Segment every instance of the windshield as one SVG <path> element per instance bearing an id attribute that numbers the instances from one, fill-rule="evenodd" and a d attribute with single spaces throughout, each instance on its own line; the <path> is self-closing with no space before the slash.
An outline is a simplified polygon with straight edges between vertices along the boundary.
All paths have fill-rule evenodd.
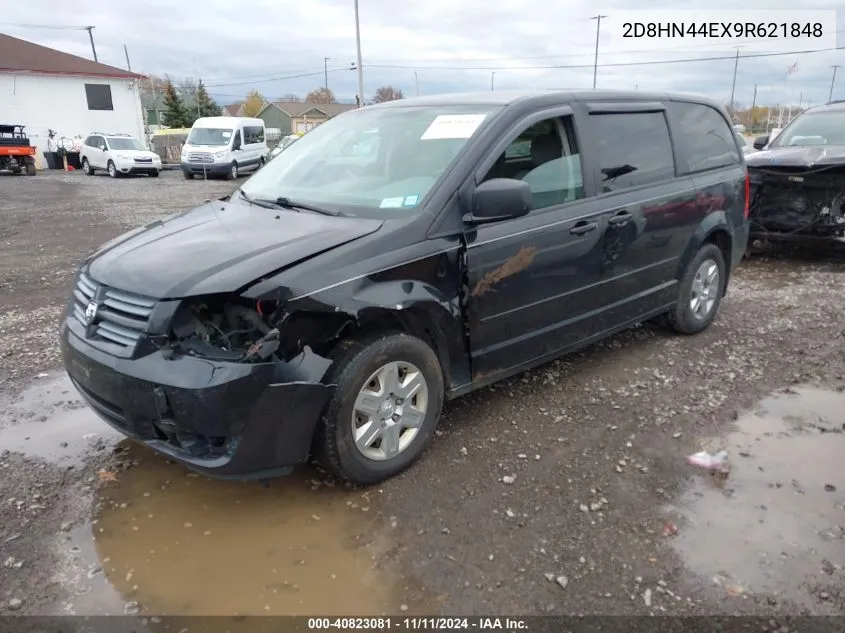
<path id="1" fill-rule="evenodd" d="M 113 150 L 128 150 L 145 151 L 146 148 L 143 147 L 137 139 L 131 138 L 110 138 L 108 138 L 109 147 Z"/>
<path id="2" fill-rule="evenodd" d="M 835 110 L 826 112 L 808 113 L 800 116 L 770 143 L 770 148 L 782 147 L 805 146 L 845 145 L 845 110 Z"/>
<path id="3" fill-rule="evenodd" d="M 228 145 L 232 137 L 233 130 L 224 128 L 193 128 L 190 133 L 186 142 L 191 145 L 220 146 Z"/>
<path id="4" fill-rule="evenodd" d="M 340 115 L 316 127 L 289 146 L 243 185 L 242 190 L 251 198 L 272 200 L 283 197 L 289 200 L 341 211 L 348 214 L 373 217 L 404 216 L 417 210 L 440 176 L 445 172 L 479 127 L 502 108 L 495 106 L 441 106 L 405 106 L 354 110 Z"/>

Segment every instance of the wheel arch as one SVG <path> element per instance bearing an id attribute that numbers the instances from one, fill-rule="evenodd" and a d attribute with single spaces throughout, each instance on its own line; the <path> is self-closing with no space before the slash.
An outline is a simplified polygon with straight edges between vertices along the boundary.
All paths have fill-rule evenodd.
<path id="1" fill-rule="evenodd" d="M 279 310 L 282 314 L 279 326 L 283 336 L 296 340 L 299 347 L 306 345 L 323 358 L 333 357 L 335 347 L 351 337 L 359 338 L 378 332 L 401 332 L 415 337 L 426 343 L 437 356 L 444 379 L 444 390 L 448 392 L 469 380 L 469 364 L 463 337 L 463 320 L 458 300 L 442 295 L 434 286 L 418 281 L 400 281 L 392 280 L 379 283 L 367 282 L 343 286 L 297 299 L 281 302 Z M 259 301 L 274 301 L 272 295 L 264 294 Z"/>
<path id="2" fill-rule="evenodd" d="M 719 248 L 723 255 L 725 266 L 725 278 L 724 293 L 726 293 L 732 271 L 731 267 L 733 246 L 733 239 L 725 211 L 717 211 L 709 214 L 696 228 L 687 245 L 679 261 L 676 273 L 676 279 L 681 279 L 687 267 L 701 248 L 706 244 L 714 244 Z"/>

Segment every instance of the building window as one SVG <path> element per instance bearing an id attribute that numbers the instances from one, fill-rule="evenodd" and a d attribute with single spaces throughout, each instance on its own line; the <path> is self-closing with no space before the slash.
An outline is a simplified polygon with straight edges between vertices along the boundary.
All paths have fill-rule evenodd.
<path id="1" fill-rule="evenodd" d="M 89 110 L 114 110 L 110 85 L 106 84 L 85 84 L 86 97 Z"/>

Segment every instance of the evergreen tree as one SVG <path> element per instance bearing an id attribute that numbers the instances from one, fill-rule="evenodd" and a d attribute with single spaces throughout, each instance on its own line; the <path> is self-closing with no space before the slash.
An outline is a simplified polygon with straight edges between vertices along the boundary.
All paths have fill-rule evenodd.
<path id="1" fill-rule="evenodd" d="M 201 117 L 219 116 L 221 111 L 220 107 L 209 95 L 201 79 L 197 86 L 197 97 L 199 113 Z"/>
<path id="2" fill-rule="evenodd" d="M 172 82 L 168 80 L 165 84 L 163 101 L 164 103 L 164 110 L 163 114 L 164 122 L 169 128 L 179 128 L 189 126 L 189 118 L 182 102 Z"/>

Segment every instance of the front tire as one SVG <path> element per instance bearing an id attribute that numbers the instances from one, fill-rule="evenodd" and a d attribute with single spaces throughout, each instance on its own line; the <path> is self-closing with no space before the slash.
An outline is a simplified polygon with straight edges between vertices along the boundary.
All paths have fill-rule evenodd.
<path id="1" fill-rule="evenodd" d="M 440 418 L 444 394 L 443 376 L 438 358 L 429 346 L 418 338 L 400 333 L 389 333 L 360 339 L 351 339 L 340 343 L 332 356 L 333 364 L 325 382 L 337 386 L 324 411 L 315 441 L 315 456 L 322 465 L 339 477 L 354 484 L 367 485 L 383 481 L 404 471 L 421 455 L 434 433 Z"/>
<path id="2" fill-rule="evenodd" d="M 724 257 L 719 247 L 714 244 L 708 243 L 701 248 L 685 270 L 680 284 L 678 300 L 676 306 L 668 315 L 669 325 L 678 332 L 684 334 L 696 334 L 707 328 L 713 321 L 718 311 L 725 288 L 727 277 Z"/>
<path id="3" fill-rule="evenodd" d="M 151 177 L 155 178 L 159 177 L 160 173 L 160 171 L 156 171 L 158 170 L 154 171 L 149 174 L 150 176 Z"/>
<path id="4" fill-rule="evenodd" d="M 232 163 L 229 171 L 226 176 L 227 180 L 236 180 L 239 176 L 239 169 L 237 163 Z"/>
<path id="5" fill-rule="evenodd" d="M 190 172 L 183 171 L 183 175 L 185 179 L 189 180 L 193 180 L 194 178 L 194 174 Z"/>
<path id="6" fill-rule="evenodd" d="M 107 165 L 107 169 L 108 173 L 111 178 L 116 178 L 120 175 L 113 161 L 110 160 Z"/>
<path id="7" fill-rule="evenodd" d="M 84 174 L 90 176 L 94 175 L 94 169 L 91 167 L 89 162 L 87 158 L 85 158 L 84 160 L 83 158 L 82 166 Z"/>

